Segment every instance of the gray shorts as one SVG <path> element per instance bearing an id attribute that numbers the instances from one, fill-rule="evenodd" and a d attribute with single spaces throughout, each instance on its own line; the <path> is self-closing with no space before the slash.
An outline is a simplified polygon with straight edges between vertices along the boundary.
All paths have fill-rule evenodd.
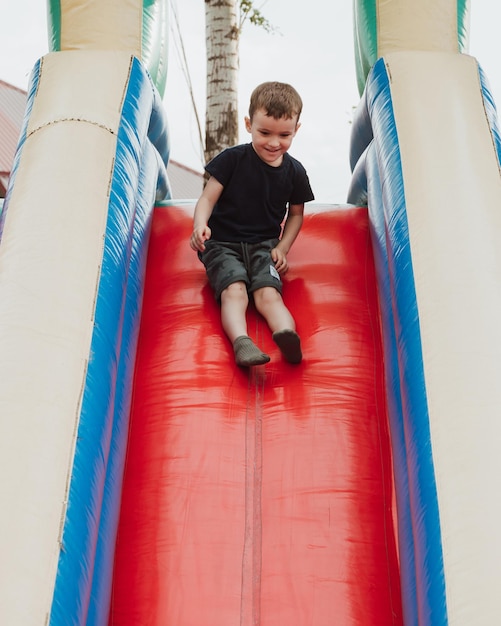
<path id="1" fill-rule="evenodd" d="M 271 286 L 282 294 L 282 282 L 271 258 L 271 250 L 279 243 L 277 238 L 254 244 L 225 242 L 209 240 L 205 242 L 206 250 L 197 254 L 205 267 L 208 279 L 218 301 L 223 290 L 233 283 L 241 281 L 245 283 L 249 293 L 261 288 Z"/>

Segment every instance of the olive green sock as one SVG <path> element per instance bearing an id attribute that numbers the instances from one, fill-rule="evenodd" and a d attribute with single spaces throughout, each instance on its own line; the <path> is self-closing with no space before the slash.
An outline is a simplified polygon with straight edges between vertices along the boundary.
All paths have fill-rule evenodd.
<path id="1" fill-rule="evenodd" d="M 253 366 L 265 364 L 270 361 L 270 357 L 261 351 L 248 336 L 243 335 L 238 337 L 234 342 L 233 345 L 236 363 L 241 366 Z"/>

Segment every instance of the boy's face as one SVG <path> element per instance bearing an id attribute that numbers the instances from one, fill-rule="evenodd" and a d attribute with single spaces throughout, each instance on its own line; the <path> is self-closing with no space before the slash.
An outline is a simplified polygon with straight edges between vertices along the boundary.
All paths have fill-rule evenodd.
<path id="1" fill-rule="evenodd" d="M 251 135 L 253 148 L 259 157 L 266 163 L 277 168 L 282 162 L 283 154 L 287 152 L 300 125 L 297 120 L 297 115 L 290 119 L 284 117 L 276 119 L 267 115 L 265 109 L 258 109 L 253 116 L 252 121 L 246 116 L 245 121 L 246 129 Z"/>

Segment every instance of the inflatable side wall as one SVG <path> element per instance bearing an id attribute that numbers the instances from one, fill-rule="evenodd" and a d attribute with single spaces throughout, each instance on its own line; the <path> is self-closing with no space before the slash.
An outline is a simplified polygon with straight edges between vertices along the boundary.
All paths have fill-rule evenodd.
<path id="1" fill-rule="evenodd" d="M 499 137 L 495 108 L 482 72 L 474 59 L 453 49 L 452 39 L 464 37 L 464 4 L 443 3 L 431 7 L 401 6 L 399 26 L 408 23 L 427 24 L 436 37 L 433 45 L 413 39 L 406 50 L 407 37 L 389 36 L 396 25 L 383 2 L 364 7 L 364 15 L 379 15 L 370 32 L 379 34 L 377 50 L 383 53 L 370 69 L 355 120 L 351 156 L 354 173 L 348 201 L 368 203 L 372 228 L 384 325 L 385 356 L 395 470 L 405 625 L 494 624 L 498 613 L 496 595 L 501 581 L 499 527 L 501 508 L 495 495 L 497 478 L 501 473 L 499 408 L 501 400 L 498 376 L 501 354 L 501 334 L 499 328 L 501 258 L 497 241 L 501 226 L 501 183 L 499 165 Z"/>
<path id="2" fill-rule="evenodd" d="M 107 621 L 114 547 L 127 436 L 132 377 L 144 279 L 144 269 L 151 215 L 155 200 L 171 197 L 165 169 L 168 157 L 167 129 L 159 91 L 141 60 L 142 4 L 92 3 L 92 20 L 81 19 L 83 4 L 67 2 L 57 6 L 62 25 L 87 24 L 94 33 L 102 10 L 118 17 L 110 23 L 118 32 L 125 19 L 137 22 L 133 37 L 107 46 L 79 46 L 61 31 L 62 49 L 44 56 L 37 64 L 31 77 L 26 114 L 1 221 L 0 270 L 0 415 L 1 494 L 5 512 L 0 523 L 0 622 L 6 624 L 102 624 Z"/>

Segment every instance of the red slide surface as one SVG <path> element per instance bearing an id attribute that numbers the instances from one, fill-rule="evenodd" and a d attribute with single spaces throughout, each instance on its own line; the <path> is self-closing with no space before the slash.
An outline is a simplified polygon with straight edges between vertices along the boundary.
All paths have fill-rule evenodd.
<path id="1" fill-rule="evenodd" d="M 232 350 L 220 327 L 219 309 L 207 285 L 204 268 L 188 245 L 193 208 L 174 207 L 155 208 L 148 261 L 116 559 L 110 626 L 398 626 L 402 625 L 398 565 L 392 509 L 392 471 L 385 402 L 378 305 L 367 215 L 365 208 L 331 208 L 306 215 L 303 228 L 289 256 L 291 269 L 284 281 L 284 299 L 295 317 L 303 345 L 304 361 L 297 367 L 283 361 L 264 321 L 250 309 L 249 332 L 273 359 L 267 365 L 244 370 L 234 364 Z"/>

